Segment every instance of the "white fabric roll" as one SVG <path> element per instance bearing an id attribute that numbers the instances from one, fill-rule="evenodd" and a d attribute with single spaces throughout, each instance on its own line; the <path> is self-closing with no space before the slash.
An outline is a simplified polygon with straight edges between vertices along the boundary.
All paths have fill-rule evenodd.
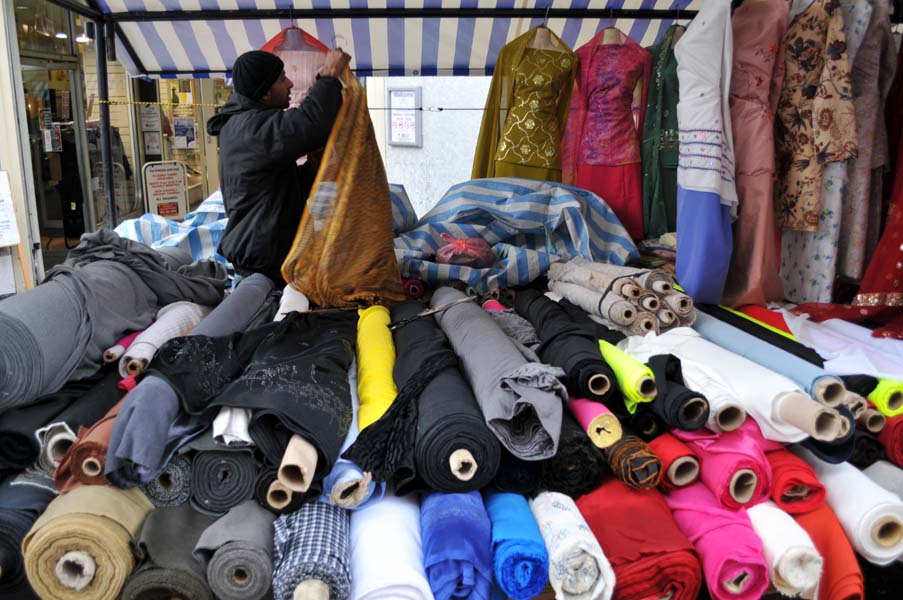
<path id="1" fill-rule="evenodd" d="M 129 376 L 127 369 L 128 363 L 133 360 L 143 360 L 146 364 L 150 362 L 159 348 L 166 342 L 173 338 L 186 335 L 199 324 L 213 308 L 186 301 L 180 301 L 165 306 L 158 311 L 155 322 L 137 336 L 132 344 L 119 360 L 119 373 L 124 378 Z"/>
<path id="2" fill-rule="evenodd" d="M 254 443 L 249 433 L 249 425 L 252 411 L 248 409 L 229 407 L 222 407 L 214 420 L 212 427 L 213 441 L 218 444 L 230 447 L 240 447 L 253 446 Z"/>
<path id="3" fill-rule="evenodd" d="M 894 494 L 903 501 L 903 470 L 891 463 L 885 460 L 878 460 L 862 472 L 870 479 L 886 490 Z"/>
<path id="4" fill-rule="evenodd" d="M 543 492 L 530 502 L 530 506 L 545 542 L 549 557 L 550 582 L 559 600 L 611 600 L 616 582 L 615 575 L 602 549 L 573 500 L 568 496 L 555 492 Z"/>
<path id="5" fill-rule="evenodd" d="M 62 455 L 58 456 L 54 456 L 54 448 L 66 448 L 66 450 L 76 441 L 77 436 L 67 424 L 63 422 L 53 422 L 35 431 L 35 435 L 41 448 L 36 464 L 39 469 L 50 472 L 59 466 Z"/>
<path id="6" fill-rule="evenodd" d="M 848 463 L 830 464 L 818 459 L 811 451 L 799 446 L 792 446 L 791 450 L 806 461 L 813 469 L 826 490 L 827 503 L 836 514 L 854 549 L 871 563 L 883 566 L 892 563 L 903 555 L 903 501 L 894 494 L 873 481 L 866 475 Z"/>
<path id="7" fill-rule="evenodd" d="M 685 382 L 688 388 L 704 394 L 709 401 L 711 409 L 709 423 L 710 429 L 720 406 L 727 402 L 735 403 L 756 420 L 765 438 L 782 443 L 797 443 L 808 437 L 807 433 L 781 419 L 779 412 L 783 400 L 805 394 L 793 381 L 723 348 L 705 339 L 691 327 L 679 327 L 659 335 L 649 334 L 644 337 L 630 337 L 621 342 L 618 346 L 643 363 L 656 354 L 669 353 L 680 358 Z"/>
<path id="8" fill-rule="evenodd" d="M 283 290 L 278 312 L 273 321 L 280 321 L 284 319 L 286 315 L 292 312 L 307 312 L 310 307 L 310 303 L 307 297 L 302 293 L 288 284 Z"/>
<path id="9" fill-rule="evenodd" d="M 433 600 L 433 596 L 424 571 L 420 523 L 420 506 L 415 496 L 397 497 L 391 491 L 381 499 L 351 513 L 351 562 L 352 600 Z"/>
<path id="10" fill-rule="evenodd" d="M 806 531 L 788 514 L 771 501 L 767 501 L 747 509 L 753 527 L 763 543 L 764 556 L 769 566 L 769 574 L 772 583 L 779 592 L 787 596 L 800 596 L 805 599 L 816 598 L 816 591 L 823 569 L 823 560 Z"/>

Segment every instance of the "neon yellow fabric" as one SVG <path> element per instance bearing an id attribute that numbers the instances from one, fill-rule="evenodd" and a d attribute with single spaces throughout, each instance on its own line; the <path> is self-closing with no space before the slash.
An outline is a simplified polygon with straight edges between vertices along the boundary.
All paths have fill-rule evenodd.
<path id="1" fill-rule="evenodd" d="M 383 306 L 374 306 L 358 310 L 359 318 L 357 328 L 358 393 L 360 401 L 358 416 L 358 428 L 362 430 L 380 418 L 389 409 L 397 394 L 397 390 L 393 376 L 393 372 L 396 356 L 392 335 L 388 327 L 391 321 L 389 309 Z"/>
<path id="2" fill-rule="evenodd" d="M 650 368 L 604 340 L 599 340 L 600 349 L 603 357 L 614 372 L 624 398 L 625 405 L 629 413 L 634 414 L 639 403 L 654 401 L 655 396 L 645 398 L 639 391 L 642 380 L 647 377 L 654 381 L 654 376 Z"/>
<path id="3" fill-rule="evenodd" d="M 879 378 L 878 386 L 868 396 L 868 400 L 884 415 L 888 417 L 894 417 L 903 414 L 903 405 L 894 410 L 888 406 L 893 396 L 903 394 L 903 382 Z"/>

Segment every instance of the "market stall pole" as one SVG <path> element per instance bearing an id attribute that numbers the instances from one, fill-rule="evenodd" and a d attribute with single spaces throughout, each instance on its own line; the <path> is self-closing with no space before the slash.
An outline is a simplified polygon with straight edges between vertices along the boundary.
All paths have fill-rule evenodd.
<path id="1" fill-rule="evenodd" d="M 103 169 L 104 192 L 107 209 L 107 215 L 106 224 L 109 229 L 114 229 L 117 225 L 114 181 L 113 175 L 112 145 L 110 115 L 107 60 L 115 60 L 115 39 L 113 33 L 113 22 L 106 19 L 95 21 L 97 74 L 99 103 L 100 140 Z M 107 48 L 107 39 L 111 42 Z"/>

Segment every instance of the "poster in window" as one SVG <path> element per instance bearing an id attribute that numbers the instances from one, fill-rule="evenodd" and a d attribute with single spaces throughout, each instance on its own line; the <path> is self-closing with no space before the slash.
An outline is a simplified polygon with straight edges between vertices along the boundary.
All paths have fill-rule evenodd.
<path id="1" fill-rule="evenodd" d="M 149 131 L 144 133 L 144 139 L 145 153 L 148 155 L 162 155 L 162 150 L 161 133 L 158 131 Z"/>
<path id="2" fill-rule="evenodd" d="M 174 133 L 174 147 L 180 149 L 190 149 L 197 148 L 196 127 L 194 118 L 176 117 L 173 119 Z"/>

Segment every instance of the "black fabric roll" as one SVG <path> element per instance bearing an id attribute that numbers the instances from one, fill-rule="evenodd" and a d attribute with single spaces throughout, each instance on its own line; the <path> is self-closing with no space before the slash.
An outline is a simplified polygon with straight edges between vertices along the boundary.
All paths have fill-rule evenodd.
<path id="1" fill-rule="evenodd" d="M 591 332 L 597 339 L 606 341 L 614 345 L 616 345 L 626 337 L 623 333 L 619 332 L 593 320 L 584 310 L 564 298 L 557 303 L 570 316 L 572 321 L 580 326 L 583 330 Z"/>
<path id="2" fill-rule="evenodd" d="M 260 470 L 254 485 L 254 499 L 259 505 L 275 514 L 284 514 L 293 512 L 299 509 L 305 501 L 312 500 L 319 497 L 322 492 L 322 487 L 320 484 L 319 489 L 309 490 L 304 494 L 294 492 L 288 505 L 281 509 L 276 509 L 269 505 L 267 498 L 269 489 L 272 483 L 278 479 L 278 468 L 273 466 L 266 466 Z"/>
<path id="3" fill-rule="evenodd" d="M 533 461 L 524 461 L 516 457 L 503 448 L 501 452 L 500 462 L 498 471 L 491 485 L 500 492 L 509 492 L 523 495 L 529 498 L 535 497 L 540 491 L 541 485 L 541 462 Z"/>
<path id="4" fill-rule="evenodd" d="M 29 600 L 38 598 L 27 580 L 21 548 L 22 540 L 56 495 L 53 489 L 53 482 L 48 478 L 47 485 L 34 485 L 28 482 L 26 476 L 6 477 L 0 484 L 0 597 L 21 600 Z"/>
<path id="5" fill-rule="evenodd" d="M 251 448 L 229 448 L 231 449 L 200 451 L 192 459 L 191 480 L 191 503 L 196 510 L 213 515 L 222 515 L 235 506 L 252 497 L 257 476 L 260 466 Z"/>
<path id="6" fill-rule="evenodd" d="M 853 454 L 855 446 L 856 423 L 853 415 L 848 407 L 841 405 L 834 408 L 848 424 L 849 430 L 844 437 L 828 442 L 807 438 L 800 444 L 810 450 L 820 459 L 831 464 L 838 464 L 849 460 Z"/>
<path id="7" fill-rule="evenodd" d="M 865 469 L 879 460 L 887 460 L 886 453 L 883 445 L 872 433 L 859 429 L 854 432 L 853 452 L 848 461 L 859 469 Z"/>
<path id="8" fill-rule="evenodd" d="M 709 407 L 707 399 L 701 394 L 688 389 L 684 385 L 681 363 L 679 358 L 673 355 L 658 355 L 650 357 L 648 364 L 653 373 L 658 391 L 656 398 L 649 405 L 649 409 L 657 416 L 668 425 L 686 431 L 694 431 L 703 427 L 709 419 Z M 686 410 L 687 404 L 698 400 L 705 404 L 705 408 L 690 414 Z"/>
<path id="9" fill-rule="evenodd" d="M 41 448 L 35 433 L 39 429 L 51 421 L 74 400 L 69 383 L 56 394 L 45 396 L 31 405 L 13 409 L 0 413 L 0 464 L 17 469 L 23 469 L 34 464 L 38 458 Z"/>
<path id="10" fill-rule="evenodd" d="M 824 367 L 824 359 L 813 349 L 795 340 L 767 328 L 747 318 L 741 316 L 720 306 L 696 303 L 696 308 L 720 320 L 773 345 L 810 363 L 819 367 Z"/>
<path id="11" fill-rule="evenodd" d="M 626 435 L 605 450 L 605 456 L 609 466 L 617 478 L 631 486 L 640 489 L 646 489 L 657 486 L 660 481 L 662 470 L 662 462 L 641 439 L 631 435 Z"/>
<path id="12" fill-rule="evenodd" d="M 593 443 L 571 414 L 566 412 L 562 421 L 561 436 L 558 453 L 550 459 L 542 461 L 540 468 L 541 490 L 563 493 L 575 499 L 598 488 L 606 472 L 606 462 L 602 453 Z"/>
<path id="13" fill-rule="evenodd" d="M 562 368 L 566 374 L 566 383 L 571 396 L 590 399 L 608 404 L 620 400 L 621 393 L 613 370 L 602 358 L 597 340 L 592 332 L 572 319 L 566 310 L 536 290 L 528 289 L 517 293 L 515 300 L 515 310 L 533 325 L 542 343 L 536 351 L 543 362 Z M 590 378 L 602 375 L 610 382 L 607 391 L 601 394 L 594 393 L 590 388 Z"/>
<path id="14" fill-rule="evenodd" d="M 622 427 L 625 435 L 633 435 L 647 442 L 651 441 L 668 430 L 668 427 L 646 403 L 642 403 L 637 407 L 637 411 L 632 415 L 621 417 Z"/>
<path id="15" fill-rule="evenodd" d="M 159 600 L 173 598 L 184 600 L 213 600 L 214 596 L 207 583 L 204 570 L 191 553 L 202 533 L 215 522 L 217 518 L 196 511 L 189 502 L 177 507 L 159 508 L 151 512 L 143 524 L 140 536 L 134 545 L 138 566 L 123 588 L 121 600 Z"/>
<path id="16" fill-rule="evenodd" d="M 331 470 L 350 426 L 352 415 L 351 396 L 348 384 L 348 370 L 354 358 L 357 314 L 350 311 L 335 310 L 315 313 L 290 313 L 284 320 L 242 333 L 216 338 L 198 335 L 173 339 L 161 348 L 151 365 L 150 373 L 163 377 L 176 391 L 184 409 L 191 414 L 202 414 L 211 421 L 221 406 L 253 409 L 255 413 L 250 432 L 254 440 L 256 424 L 258 438 L 267 437 L 261 448 L 268 461 L 278 465 L 290 435 L 261 433 L 263 418 L 269 424 L 279 422 L 286 431 L 302 436 L 318 450 L 318 462 L 312 481 L 319 481 Z"/>
<path id="17" fill-rule="evenodd" d="M 141 487 L 150 501 L 157 507 L 172 507 L 181 505 L 188 501 L 191 495 L 192 460 L 188 455 L 182 454 L 173 457 L 154 480 Z"/>
<path id="18" fill-rule="evenodd" d="M 407 481 L 396 482 L 398 494 L 426 487 L 441 492 L 466 492 L 482 489 L 494 478 L 499 466 L 500 443 L 487 426 L 471 389 L 457 366 L 457 361 L 446 337 L 433 318 L 416 319 L 393 333 L 397 355 L 394 371 L 394 378 L 398 387 L 403 390 L 410 381 L 417 379 L 427 365 L 448 361 L 456 364 L 440 371 L 425 385 L 416 400 L 417 414 L 414 455 L 417 478 Z M 455 476 L 451 467 L 452 454 L 458 450 L 467 450 L 474 460 L 466 481 Z M 393 323 L 412 317 L 426 308 L 423 303 L 410 301 L 398 304 L 391 311 Z"/>
<path id="19" fill-rule="evenodd" d="M 865 398 L 876 388 L 879 382 L 877 378 L 872 376 L 871 375 L 851 375 L 841 376 L 847 390 L 855 393 Z"/>

